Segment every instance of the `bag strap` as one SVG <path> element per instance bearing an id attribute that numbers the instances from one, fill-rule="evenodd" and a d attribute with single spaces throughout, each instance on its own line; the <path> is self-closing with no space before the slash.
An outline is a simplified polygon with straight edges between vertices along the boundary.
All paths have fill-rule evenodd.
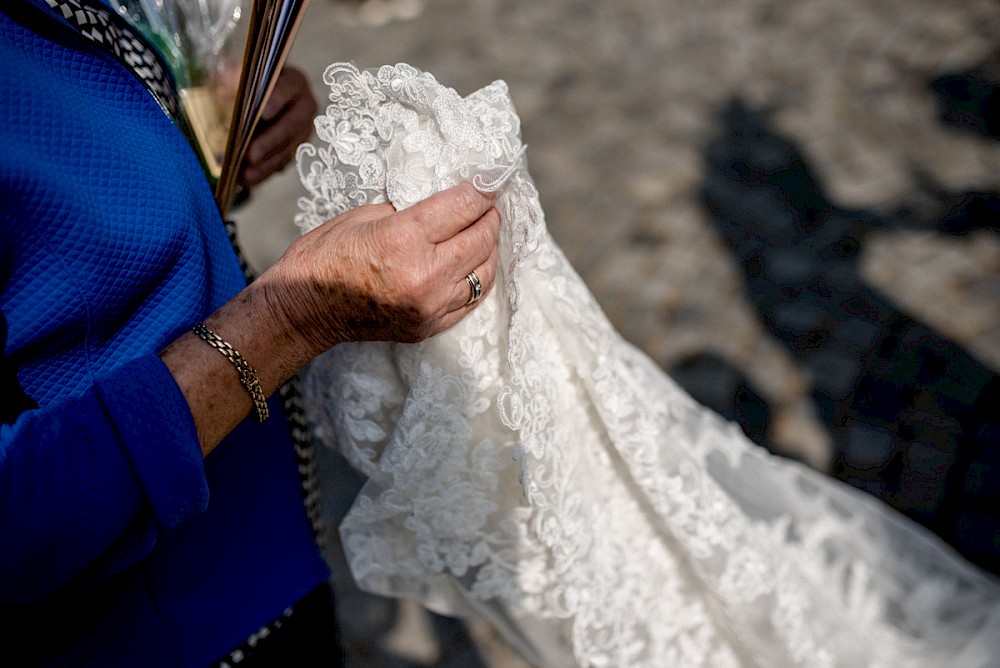
<path id="1" fill-rule="evenodd" d="M 96 0 L 45 0 L 46 4 L 72 28 L 99 50 L 110 56 L 135 75 L 167 115 L 180 127 L 184 127 L 177 90 L 171 71 L 159 51 L 136 29 L 124 18 Z"/>
<path id="2" fill-rule="evenodd" d="M 301 386 L 301 378 L 297 373 L 279 388 L 290 437 L 294 447 L 304 504 L 317 542 L 322 548 L 326 544 L 326 527 L 321 514 L 318 466 L 315 454 L 315 445 L 306 415 Z M 250 265 L 238 241 L 235 221 L 226 219 L 224 222 L 227 234 L 248 284 L 256 278 L 256 274 Z"/>

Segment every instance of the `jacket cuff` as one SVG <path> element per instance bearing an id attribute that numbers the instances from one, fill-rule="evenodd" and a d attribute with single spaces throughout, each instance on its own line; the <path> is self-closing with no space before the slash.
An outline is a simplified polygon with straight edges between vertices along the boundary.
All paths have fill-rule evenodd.
<path id="1" fill-rule="evenodd" d="M 126 453 L 158 523 L 165 529 L 170 529 L 205 510 L 210 496 L 204 468 L 204 461 L 190 409 L 173 377 L 156 354 L 151 353 L 127 363 L 95 381 L 96 390 L 118 431 Z"/>

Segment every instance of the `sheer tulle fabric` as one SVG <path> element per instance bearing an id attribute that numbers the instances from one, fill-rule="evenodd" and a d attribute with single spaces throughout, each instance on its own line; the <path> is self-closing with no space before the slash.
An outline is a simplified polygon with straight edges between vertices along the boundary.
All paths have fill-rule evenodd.
<path id="1" fill-rule="evenodd" d="M 517 118 L 505 84 L 497 81 L 464 98 L 407 64 L 361 72 L 350 64 L 334 64 L 324 72 L 331 103 L 316 122 L 319 144 L 300 147 L 297 167 L 306 190 L 295 222 L 305 231 L 361 203 L 390 201 L 400 209 L 464 180 L 496 193 L 504 224 L 497 286 L 473 313 L 454 328 L 422 344 L 363 343 L 342 345 L 315 361 L 307 373 L 307 402 L 321 441 L 342 453 L 368 480 L 340 528 L 353 576 L 362 588 L 381 595 L 416 598 L 443 614 L 484 614 L 539 666 L 844 666 L 926 667 L 995 665 L 1000 652 L 1000 587 L 932 536 L 873 499 L 792 462 L 770 456 L 678 388 L 650 359 L 619 337 L 550 236 L 528 171 Z"/>

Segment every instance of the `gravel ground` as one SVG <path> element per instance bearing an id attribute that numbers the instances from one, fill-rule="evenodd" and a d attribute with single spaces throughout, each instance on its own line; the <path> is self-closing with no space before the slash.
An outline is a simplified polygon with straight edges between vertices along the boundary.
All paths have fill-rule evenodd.
<path id="1" fill-rule="evenodd" d="M 1000 372 L 1000 204 L 1000 144 L 988 114 L 1000 43 L 1000 5 L 992 0 L 798 0 L 613 0 L 369 0 L 359 7 L 340 0 L 312 0 L 290 60 L 309 74 L 321 103 L 326 96 L 320 76 L 328 63 L 350 59 L 362 68 L 406 61 L 465 94 L 497 78 L 507 81 L 520 115 L 529 161 L 552 233 L 621 332 L 682 381 L 696 397 L 739 421 L 762 444 L 867 488 L 945 534 L 941 495 L 915 500 L 887 483 L 888 462 L 901 451 L 897 441 L 880 446 L 870 436 L 890 418 L 874 409 L 860 413 L 856 393 L 882 379 L 872 369 L 922 359 L 906 335 L 945 356 L 944 372 L 966 390 L 962 400 L 971 406 Z M 351 666 L 523 666 L 486 627 L 456 625 L 415 607 L 358 593 L 340 566 L 335 572 Z M 302 189 L 292 169 L 258 190 L 236 214 L 247 253 L 259 268 L 271 263 L 297 233 L 291 221 Z M 966 457 L 988 472 L 1000 472 L 980 450 L 931 439 L 918 423 L 908 434 L 934 444 L 931 468 L 910 473 L 944 479 L 957 476 Z M 342 508 L 358 482 L 326 453 L 327 475 L 344 476 L 345 497 L 327 501 Z M 957 389 L 931 383 L 929 411 L 945 411 Z M 830 295 L 856 295 L 877 318 L 866 322 Z M 1000 550 L 1000 523 L 988 525 L 979 539 Z"/>

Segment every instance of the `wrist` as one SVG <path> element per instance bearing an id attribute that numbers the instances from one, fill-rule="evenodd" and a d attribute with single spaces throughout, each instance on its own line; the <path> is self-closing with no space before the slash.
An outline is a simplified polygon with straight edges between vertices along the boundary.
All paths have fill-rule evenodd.
<path id="1" fill-rule="evenodd" d="M 269 417 L 269 410 L 264 393 L 255 369 L 246 360 L 239 351 L 228 342 L 202 323 L 193 326 L 193 331 L 197 336 L 217 350 L 232 363 L 238 375 L 241 384 L 247 392 L 254 406 L 258 422 L 263 422 Z"/>
<path id="2" fill-rule="evenodd" d="M 206 319 L 203 324 L 235 351 L 255 373 L 259 386 L 248 388 L 245 379 L 230 357 L 192 331 L 185 333 L 160 353 L 160 357 L 173 376 L 188 403 L 197 431 L 202 451 L 206 455 L 247 415 L 253 413 L 259 419 L 261 412 L 254 400 L 271 395 L 315 355 L 300 337 L 295 336 L 290 324 L 267 308 L 265 294 L 266 281 L 261 285 L 255 282 Z"/>
<path id="3" fill-rule="evenodd" d="M 247 294 L 273 328 L 274 346 L 284 350 L 290 361 L 296 365 L 296 370 L 337 344 L 348 340 L 342 314 L 347 297 L 338 290 L 342 282 L 335 277 L 326 276 L 322 282 L 301 268 L 309 268 L 312 264 L 294 243 L 282 257 L 247 288 Z"/>
<path id="4" fill-rule="evenodd" d="M 301 368 L 319 353 L 299 332 L 294 322 L 290 320 L 273 296 L 273 287 L 265 273 L 205 320 L 204 324 L 236 348 L 246 360 L 256 370 L 260 386 L 268 397 Z"/>

